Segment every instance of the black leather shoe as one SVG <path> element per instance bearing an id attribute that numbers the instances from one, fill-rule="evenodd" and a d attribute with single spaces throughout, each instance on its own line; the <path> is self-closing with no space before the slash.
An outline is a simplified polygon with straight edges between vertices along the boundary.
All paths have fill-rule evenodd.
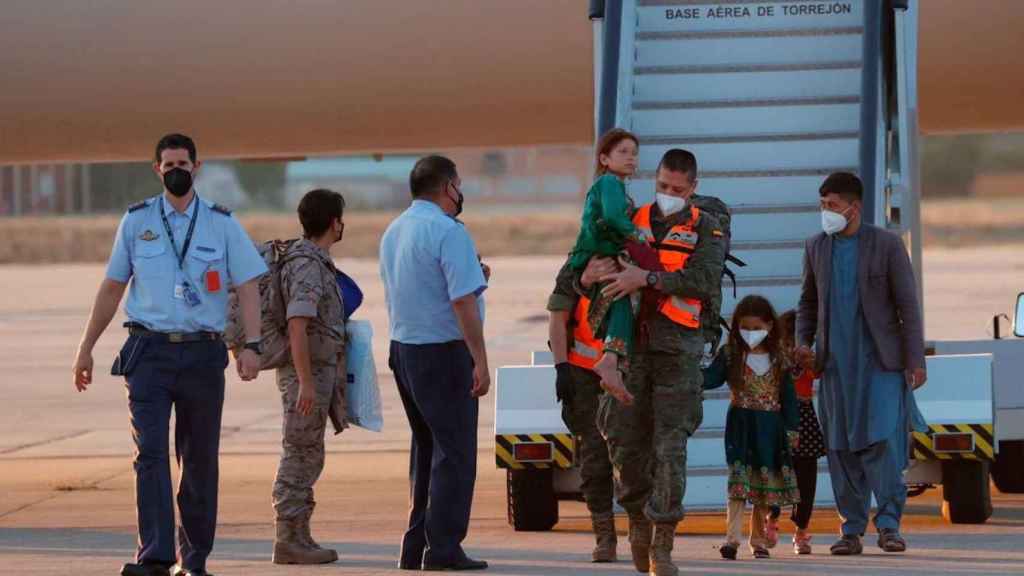
<path id="1" fill-rule="evenodd" d="M 165 566 L 158 564 L 140 564 L 128 563 L 123 565 L 120 574 L 123 576 L 170 576 L 170 570 Z"/>
<path id="2" fill-rule="evenodd" d="M 483 570 L 488 568 L 488 562 L 475 560 L 468 557 L 463 558 L 450 564 L 434 564 L 423 562 L 422 571 L 453 571 L 476 570 Z"/>
<path id="3" fill-rule="evenodd" d="M 403 544 L 398 563 L 398 568 L 402 570 L 411 570 L 418 571 L 422 569 L 424 551 L 423 548 L 408 547 Z"/>

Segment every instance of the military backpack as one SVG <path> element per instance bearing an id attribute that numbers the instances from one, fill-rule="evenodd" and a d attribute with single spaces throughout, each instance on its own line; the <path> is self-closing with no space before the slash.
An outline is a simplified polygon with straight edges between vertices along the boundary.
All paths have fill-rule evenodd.
<path id="1" fill-rule="evenodd" d="M 731 212 L 726 204 L 719 198 L 712 196 L 694 195 L 691 200 L 695 206 L 701 210 L 714 216 L 720 225 L 724 237 L 726 260 L 723 264 L 723 278 L 728 277 L 732 282 L 735 295 L 737 289 L 735 273 L 727 266 L 730 262 L 740 267 L 745 267 L 746 263 L 730 254 L 731 244 Z M 706 343 L 711 344 L 711 349 L 716 350 L 721 340 L 723 327 L 728 328 L 727 324 L 721 315 L 721 310 L 723 299 L 721 290 L 710 300 L 702 303 L 701 318 L 701 328 Z"/>
<path id="2" fill-rule="evenodd" d="M 290 249 L 299 239 L 272 240 L 257 244 L 257 249 L 269 271 L 258 279 L 259 285 L 261 324 L 261 340 L 260 369 L 265 370 L 278 368 L 290 362 L 290 351 L 286 317 L 287 307 L 282 289 L 280 274 L 283 264 L 295 258 L 304 256 L 297 254 L 289 255 Z M 238 354 L 244 346 L 246 339 L 238 296 L 234 287 L 229 292 L 228 312 L 224 335 L 224 340 L 229 349 Z"/>

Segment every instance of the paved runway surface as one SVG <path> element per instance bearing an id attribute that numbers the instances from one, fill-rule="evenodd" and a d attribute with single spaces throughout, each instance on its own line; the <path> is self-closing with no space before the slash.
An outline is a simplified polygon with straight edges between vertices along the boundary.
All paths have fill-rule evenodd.
<path id="1" fill-rule="evenodd" d="M 5 369 L 0 389 L 0 573 L 110 575 L 131 557 L 134 545 L 134 517 L 129 437 L 123 383 L 105 374 L 125 334 L 114 325 L 96 347 L 96 384 L 85 394 L 74 393 L 70 375 L 72 356 L 103 269 L 99 265 L 0 268 L 6 295 L 0 305 L 0 364 Z M 356 429 L 329 439 L 328 465 L 319 486 L 314 530 L 321 541 L 337 548 L 343 559 L 336 565 L 314 568 L 282 568 L 269 564 L 273 533 L 269 496 L 280 444 L 278 396 L 270 373 L 249 384 L 230 376 L 223 428 L 220 525 L 210 569 L 216 574 L 395 574 L 394 561 L 406 511 L 407 428 L 394 385 L 386 370 L 386 318 L 374 261 L 339 261 L 361 284 L 368 296 L 358 316 L 372 320 L 376 330 L 375 351 L 384 399 L 386 429 L 380 435 Z M 865 557 L 849 560 L 825 556 L 838 520 L 829 509 L 815 513 L 815 556 L 796 558 L 783 541 L 772 560 L 725 563 L 716 554 L 724 522 L 721 515 L 693 515 L 683 524 L 675 555 L 686 572 L 708 574 L 1024 574 L 1024 497 L 996 495 L 994 518 L 984 526 L 948 526 L 938 517 L 939 497 L 933 493 L 912 501 L 906 532 L 911 549 L 903 556 L 882 555 L 869 534 Z M 480 470 L 468 550 L 493 564 L 489 573 L 535 575 L 634 573 L 627 563 L 594 566 L 588 563 L 591 541 L 582 504 L 562 503 L 561 521 L 553 534 L 514 533 L 505 522 L 504 475 L 493 468 L 493 397 L 482 403 L 480 429 Z M 924 281 L 928 339 L 986 339 L 992 314 L 1012 312 L 1013 299 L 1024 286 L 1024 267 L 1018 247 L 926 252 Z M 558 258 L 496 258 L 488 301 L 487 335 L 492 367 L 523 362 L 545 341 L 546 325 L 543 302 L 559 263 Z M 619 554 L 629 554 L 623 537 Z"/>

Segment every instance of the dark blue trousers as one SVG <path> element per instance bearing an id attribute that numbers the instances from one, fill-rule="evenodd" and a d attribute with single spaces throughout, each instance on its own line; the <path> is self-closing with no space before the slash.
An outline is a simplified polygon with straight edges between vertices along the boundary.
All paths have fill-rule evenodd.
<path id="1" fill-rule="evenodd" d="M 218 497 L 218 455 L 225 382 L 224 371 L 228 362 L 226 346 L 221 342 L 168 343 L 145 337 L 130 336 L 120 354 L 121 372 L 126 378 L 132 432 L 136 450 L 134 463 L 139 537 L 137 563 L 175 564 L 175 515 L 173 506 L 169 457 L 169 422 L 172 406 L 175 413 L 175 450 L 180 473 L 176 502 L 182 525 L 178 533 L 178 556 L 183 567 L 190 570 L 203 570 L 214 543 Z"/>
<path id="2" fill-rule="evenodd" d="M 416 568 L 422 563 L 446 564 L 463 559 L 465 555 L 461 545 L 467 534 L 476 475 L 477 437 L 479 401 L 471 396 L 474 363 L 467 347 L 463 341 L 425 345 L 409 345 L 391 341 L 389 362 L 412 430 L 410 464 L 410 504 L 409 527 L 403 538 L 400 562 L 403 567 Z"/>

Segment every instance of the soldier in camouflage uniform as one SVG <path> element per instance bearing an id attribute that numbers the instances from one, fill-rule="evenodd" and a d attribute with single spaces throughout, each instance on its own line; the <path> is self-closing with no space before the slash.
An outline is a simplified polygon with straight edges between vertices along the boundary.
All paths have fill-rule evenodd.
<path id="1" fill-rule="evenodd" d="M 673 576 L 679 572 L 671 558 L 676 526 L 685 514 L 682 507 L 686 477 L 686 444 L 703 420 L 700 361 L 705 343 L 699 321 L 684 325 L 673 319 L 661 308 L 638 318 L 638 324 L 646 336 L 640 339 L 630 359 L 626 387 L 635 400 L 630 406 L 623 405 L 607 394 L 602 397 L 596 420 L 607 442 L 615 470 L 618 501 L 629 512 L 631 548 L 636 569 L 660 576 Z M 647 287 L 669 298 L 708 301 L 719 294 L 725 251 L 724 235 L 716 217 L 698 209 L 695 223 L 689 200 L 696 188 L 696 159 L 687 151 L 669 150 L 656 171 L 657 203 L 650 208 L 650 229 L 657 247 L 663 247 L 670 232 L 686 225 L 697 236 L 682 269 L 670 272 L 650 272 L 625 263 L 622 271 L 607 276 L 609 293 L 618 297 Z"/>
<path id="2" fill-rule="evenodd" d="M 311 537 L 309 523 L 314 507 L 313 486 L 323 470 L 325 454 L 324 435 L 330 407 L 343 398 L 346 373 L 344 308 L 329 247 L 342 239 L 344 200 L 340 194 L 326 190 L 314 190 L 305 195 L 299 205 L 298 212 L 305 236 L 290 247 L 280 271 L 281 294 L 285 303 L 291 361 L 277 370 L 277 383 L 281 394 L 283 410 L 283 451 L 273 490 L 277 532 L 273 560 L 276 564 L 311 564 L 332 562 L 338 559 L 336 551 L 322 549 Z"/>
<path id="3" fill-rule="evenodd" d="M 599 400 L 602 393 L 601 382 L 597 374 L 583 365 L 587 359 L 569 354 L 577 343 L 573 342 L 573 333 L 578 331 L 575 322 L 586 322 L 586 313 L 576 314 L 580 301 L 573 287 L 575 272 L 567 261 L 557 276 L 554 290 L 548 300 L 547 309 L 550 314 L 549 339 L 557 373 L 556 388 L 557 397 L 562 404 L 562 418 L 578 444 L 576 452 L 578 456 L 582 483 L 581 489 L 591 516 L 596 545 L 592 553 L 592 562 L 613 562 L 617 560 L 617 537 L 614 523 L 613 500 L 614 493 L 613 472 L 607 446 L 596 425 L 596 416 Z"/>

